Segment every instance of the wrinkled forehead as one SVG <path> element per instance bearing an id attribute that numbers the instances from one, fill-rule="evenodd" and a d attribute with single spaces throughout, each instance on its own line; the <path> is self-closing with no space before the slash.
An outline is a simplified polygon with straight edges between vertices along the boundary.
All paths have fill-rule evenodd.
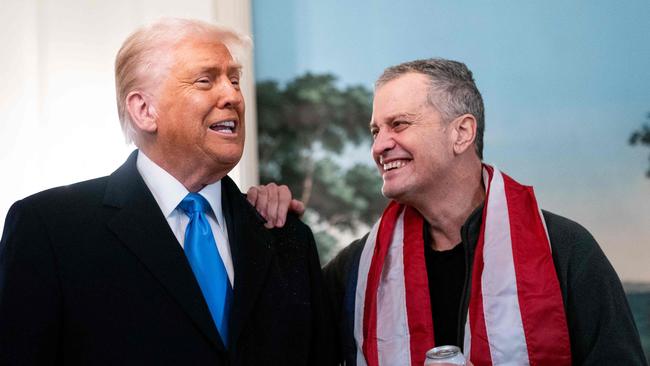
<path id="1" fill-rule="evenodd" d="M 222 40 L 203 37 L 199 38 L 187 38 L 177 43 L 170 48 L 170 52 L 172 56 L 173 64 L 182 66 L 188 63 L 204 63 L 204 64 L 217 62 L 227 68 L 241 68 L 241 64 L 237 61 L 227 45 Z"/>
<path id="2" fill-rule="evenodd" d="M 191 34 L 178 39 L 164 41 L 151 50 L 139 74 L 144 87 L 152 91 L 156 91 L 167 77 L 172 74 L 190 72 L 191 70 L 210 69 L 221 72 L 241 74 L 241 65 L 235 58 L 225 42 L 209 34 Z"/>
<path id="3" fill-rule="evenodd" d="M 373 100 L 373 116 L 378 117 L 385 118 L 390 115 L 415 114 L 421 112 L 422 108 L 429 106 L 428 99 L 429 88 L 426 77 L 415 74 L 406 74 L 382 84 L 375 89 Z"/>
<path id="4" fill-rule="evenodd" d="M 209 29 L 207 30 L 201 30 L 194 32 L 188 33 L 185 38 L 190 41 L 219 43 L 225 47 L 229 53 L 231 57 L 236 63 L 241 64 L 246 54 L 246 50 L 250 47 L 250 40 L 247 38 L 226 30 Z"/>

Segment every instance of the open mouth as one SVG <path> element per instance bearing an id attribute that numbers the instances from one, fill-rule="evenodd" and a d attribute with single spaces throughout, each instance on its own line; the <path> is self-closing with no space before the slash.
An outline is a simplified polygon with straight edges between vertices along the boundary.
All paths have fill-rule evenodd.
<path id="1" fill-rule="evenodd" d="M 234 134 L 236 129 L 236 124 L 235 120 L 225 120 L 227 121 L 222 121 L 214 123 L 208 127 L 213 131 L 225 134 Z"/>
<path id="2" fill-rule="evenodd" d="M 379 158 L 379 163 L 384 173 L 402 168 L 410 163 L 411 159 L 405 157 L 403 158 L 391 158 L 385 159 L 382 155 Z"/>
<path id="3" fill-rule="evenodd" d="M 386 163 L 383 163 L 382 166 L 383 170 L 387 172 L 388 171 L 399 169 L 405 166 L 409 163 L 409 160 L 397 160 Z"/>

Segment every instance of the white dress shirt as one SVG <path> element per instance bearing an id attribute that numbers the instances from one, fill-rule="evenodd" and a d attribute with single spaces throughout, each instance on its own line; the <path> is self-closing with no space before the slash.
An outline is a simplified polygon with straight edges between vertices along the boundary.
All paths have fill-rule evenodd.
<path id="1" fill-rule="evenodd" d="M 136 166 L 145 183 L 151 192 L 179 243 L 183 248 L 186 228 L 189 222 L 189 217 L 177 207 L 189 192 L 178 180 L 147 157 L 143 152 L 139 150 Z M 218 250 L 226 269 L 231 285 L 234 289 L 234 271 L 228 238 L 227 229 L 221 204 L 221 182 L 220 180 L 205 187 L 198 193 L 206 199 L 213 210 L 205 215 L 211 227 Z"/>

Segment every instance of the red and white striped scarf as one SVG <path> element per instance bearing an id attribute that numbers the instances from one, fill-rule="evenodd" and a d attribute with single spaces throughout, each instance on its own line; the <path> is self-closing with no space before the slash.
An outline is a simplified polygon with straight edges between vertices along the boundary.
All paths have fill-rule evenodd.
<path id="1" fill-rule="evenodd" d="M 532 187 L 521 185 L 492 167 L 484 165 L 483 176 L 487 193 L 482 215 L 482 223 L 474 257 L 468 319 L 465 326 L 464 354 L 475 365 L 571 365 L 571 358 L 568 331 L 560 289 L 555 270 L 544 220 L 535 198 Z M 357 346 L 357 365 L 381 366 L 386 365 L 423 365 L 426 351 L 434 346 L 433 325 L 422 234 L 424 220 L 414 208 L 391 202 L 378 223 L 374 225 L 361 252 L 355 297 L 354 335 Z"/>

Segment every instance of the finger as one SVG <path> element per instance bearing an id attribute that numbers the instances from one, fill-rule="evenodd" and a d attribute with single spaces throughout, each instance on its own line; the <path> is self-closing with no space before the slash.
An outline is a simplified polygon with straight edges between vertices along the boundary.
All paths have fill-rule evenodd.
<path id="1" fill-rule="evenodd" d="M 255 207 L 260 214 L 268 221 L 269 221 L 268 214 L 267 215 L 268 197 L 269 193 L 266 187 L 264 186 L 258 186 L 257 189 L 258 189 L 258 193 L 256 202 Z"/>
<path id="2" fill-rule="evenodd" d="M 282 227 L 285 223 L 288 210 L 291 203 L 291 197 L 292 199 L 291 193 L 289 189 L 286 185 L 279 186 L 279 195 L 277 212 L 276 227 Z"/>
<path id="3" fill-rule="evenodd" d="M 290 211 L 295 213 L 299 216 L 303 215 L 305 211 L 305 207 L 303 202 L 296 199 L 292 199 L 289 208 Z"/>
<path id="4" fill-rule="evenodd" d="M 257 187 L 254 186 L 249 188 L 246 194 L 246 197 L 249 203 L 253 206 L 255 206 L 257 199 L 258 195 L 258 191 Z"/>
<path id="5" fill-rule="evenodd" d="M 273 228 L 273 225 L 263 216 L 266 214 L 261 211 L 265 208 L 257 206 L 260 206 L 264 200 L 259 196 L 264 190 L 263 186 L 256 187 L 254 186 L 249 188 L 247 192 L 246 197 L 249 203 L 254 206 L 258 213 L 265 221 L 264 226 L 267 228 Z"/>
<path id="6" fill-rule="evenodd" d="M 267 215 L 267 219 L 272 225 L 277 226 L 276 223 L 278 218 L 277 215 L 278 202 L 280 193 L 279 194 L 280 187 L 273 183 L 271 183 L 266 186 L 268 193 Z"/>

